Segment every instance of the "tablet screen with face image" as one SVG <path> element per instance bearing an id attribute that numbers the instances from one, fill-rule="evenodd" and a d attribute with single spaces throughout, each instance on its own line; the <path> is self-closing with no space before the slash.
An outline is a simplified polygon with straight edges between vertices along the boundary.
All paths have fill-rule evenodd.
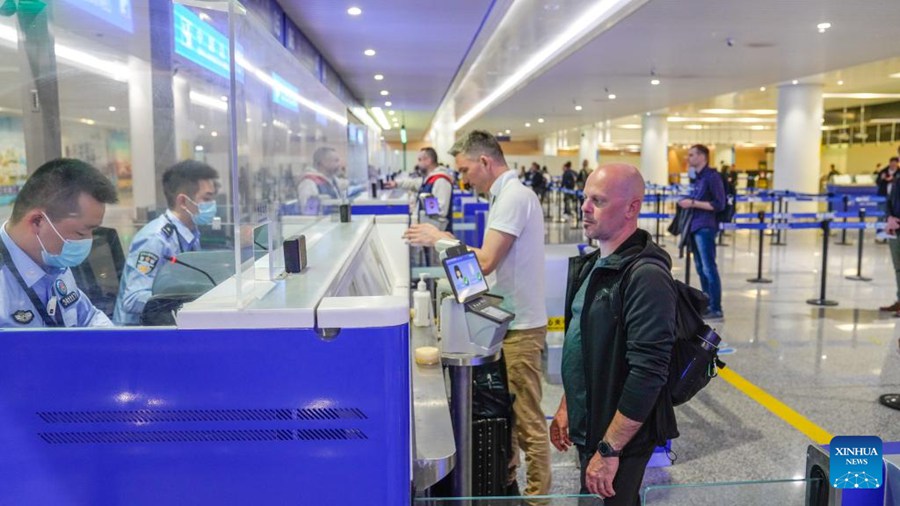
<path id="1" fill-rule="evenodd" d="M 464 303 L 486 293 L 488 289 L 487 283 L 481 270 L 474 252 L 468 252 L 462 255 L 445 259 L 443 264 L 452 289 L 456 298 L 459 303 Z"/>
<path id="2" fill-rule="evenodd" d="M 427 216 L 438 216 L 440 213 L 439 203 L 437 198 L 431 195 L 426 195 L 422 197 L 422 206 Z"/>

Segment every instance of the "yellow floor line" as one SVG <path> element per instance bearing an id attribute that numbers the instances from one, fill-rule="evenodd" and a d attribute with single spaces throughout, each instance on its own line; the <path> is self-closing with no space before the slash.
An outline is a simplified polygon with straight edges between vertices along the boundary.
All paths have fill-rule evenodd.
<path id="1" fill-rule="evenodd" d="M 817 444 L 829 444 L 833 435 L 812 422 L 785 404 L 730 369 L 726 368 L 718 371 L 719 376 L 734 387 L 807 436 Z"/>

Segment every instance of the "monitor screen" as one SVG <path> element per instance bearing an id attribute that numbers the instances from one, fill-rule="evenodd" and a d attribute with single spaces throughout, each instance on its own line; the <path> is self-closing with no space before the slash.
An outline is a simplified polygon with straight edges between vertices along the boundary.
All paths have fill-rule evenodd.
<path id="1" fill-rule="evenodd" d="M 424 208 L 426 215 L 431 216 L 435 216 L 440 214 L 439 202 L 437 198 L 433 196 L 429 196 L 424 198 Z"/>
<path id="2" fill-rule="evenodd" d="M 488 287 L 481 270 L 474 252 L 469 252 L 462 255 L 445 259 L 443 264 L 452 288 L 459 303 L 463 303 L 487 292 Z"/>

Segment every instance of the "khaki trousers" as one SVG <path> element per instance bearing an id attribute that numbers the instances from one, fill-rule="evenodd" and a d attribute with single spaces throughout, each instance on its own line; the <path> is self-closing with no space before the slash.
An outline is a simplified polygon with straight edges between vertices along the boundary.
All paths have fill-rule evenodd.
<path id="1" fill-rule="evenodd" d="M 516 478 L 516 468 L 519 464 L 519 447 L 525 452 L 526 473 L 527 483 L 524 491 L 524 495 L 549 495 L 551 483 L 550 448 L 547 422 L 541 406 L 542 393 L 541 378 L 541 354 L 545 345 L 547 326 L 537 328 L 508 331 L 503 342 L 503 349 L 506 365 L 510 392 L 516 396 L 513 408 L 515 415 L 515 425 L 512 432 L 512 459 L 510 463 L 510 483 Z"/>

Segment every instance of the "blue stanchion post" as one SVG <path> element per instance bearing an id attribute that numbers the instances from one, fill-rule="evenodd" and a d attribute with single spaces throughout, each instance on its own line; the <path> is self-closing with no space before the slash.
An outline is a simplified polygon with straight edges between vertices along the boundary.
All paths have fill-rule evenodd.
<path id="1" fill-rule="evenodd" d="M 762 277 L 763 256 L 764 246 L 764 235 L 765 229 L 762 225 L 758 231 L 758 262 L 757 277 L 748 279 L 746 280 L 751 283 L 770 283 L 773 281 Z M 758 220 L 761 225 L 765 224 L 765 211 L 758 211 Z"/>
<path id="2" fill-rule="evenodd" d="M 820 294 L 818 299 L 808 299 L 806 302 L 811 305 L 820 306 L 834 306 L 839 305 L 837 301 L 825 299 L 826 293 L 827 265 L 828 257 L 828 248 L 830 233 L 830 219 L 825 219 L 820 223 L 824 233 L 823 242 L 822 263 L 820 285 Z"/>
<path id="3" fill-rule="evenodd" d="M 863 248 L 865 228 L 866 211 L 864 207 L 860 207 L 858 211 L 859 215 L 859 220 L 862 225 L 859 229 L 858 236 L 858 247 L 857 270 L 856 275 L 850 276 L 846 276 L 846 279 L 850 280 L 867 282 L 872 280 L 870 278 L 862 276 L 861 272 L 863 252 Z"/>
<path id="4" fill-rule="evenodd" d="M 656 223 L 655 242 L 660 245 L 661 232 L 660 231 L 660 224 L 661 202 L 661 195 L 658 188 L 655 192 L 656 203 L 655 204 L 655 212 L 657 215 L 656 219 Z"/>

